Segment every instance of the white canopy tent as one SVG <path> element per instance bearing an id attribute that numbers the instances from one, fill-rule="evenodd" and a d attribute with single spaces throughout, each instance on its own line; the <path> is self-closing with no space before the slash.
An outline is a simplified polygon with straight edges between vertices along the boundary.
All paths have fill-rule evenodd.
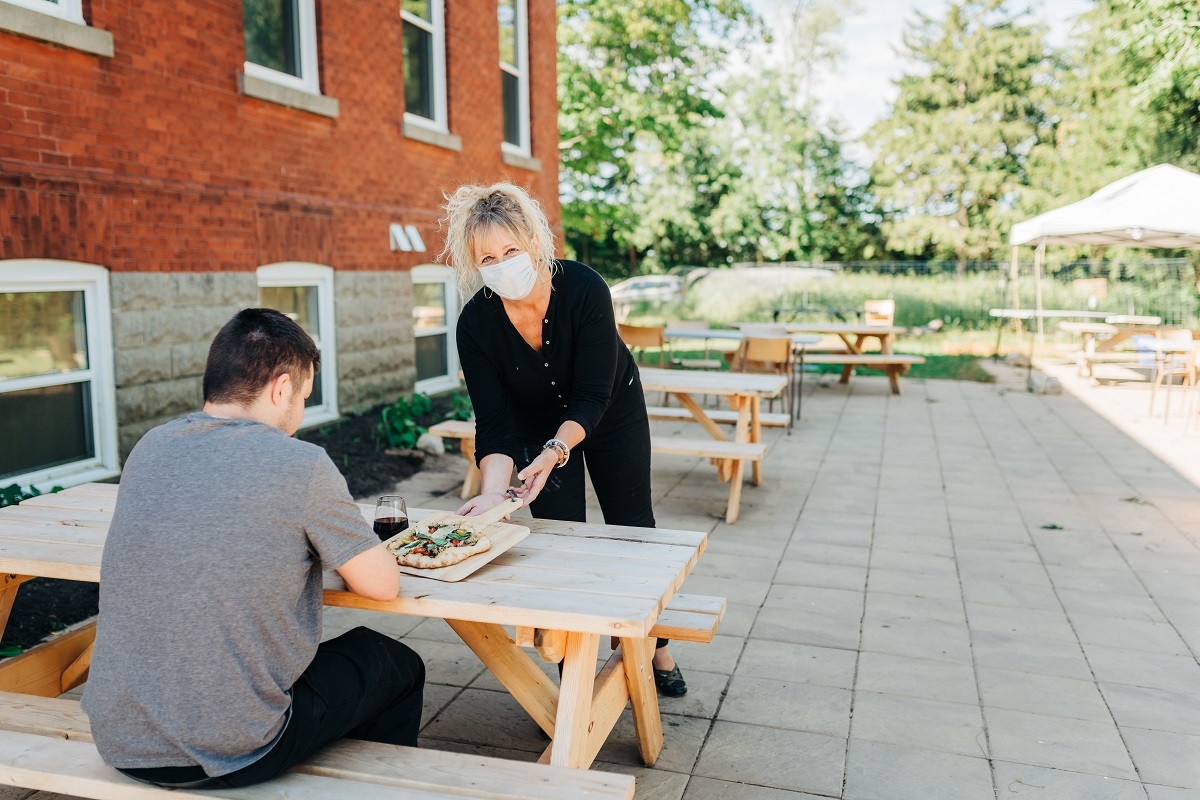
<path id="1" fill-rule="evenodd" d="M 1036 245 L 1034 264 L 1036 312 L 1042 311 L 1041 274 L 1046 244 L 1118 246 L 1173 249 L 1200 249 L 1200 176 L 1165 163 L 1127 176 L 1102 188 L 1087 198 L 1014 225 L 1009 233 L 1012 251 L 1011 278 L 1015 308 L 1020 306 L 1017 288 L 1019 246 Z M 1038 315 L 1038 329 L 1041 333 L 1041 319 Z"/>

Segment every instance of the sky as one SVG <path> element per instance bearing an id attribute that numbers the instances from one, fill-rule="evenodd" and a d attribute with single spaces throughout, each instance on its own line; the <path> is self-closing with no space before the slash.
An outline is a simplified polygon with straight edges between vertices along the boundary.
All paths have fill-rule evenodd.
<path id="1" fill-rule="evenodd" d="M 848 19 L 841 36 L 845 56 L 838 67 L 829 71 L 819 83 L 816 91 L 826 113 L 841 118 L 847 126 L 846 134 L 850 138 L 860 137 L 871 124 L 886 114 L 896 95 L 892 81 L 901 75 L 904 65 L 897 53 L 905 23 L 915 18 L 915 11 L 919 10 L 930 16 L 940 17 L 949 4 L 948 0 L 857 0 L 861 11 Z M 1071 19 L 1094 5 L 1087 0 L 1031 0 L 1032 12 L 1050 26 L 1050 42 L 1061 45 L 1069 39 Z M 761 15 L 767 16 L 786 0 L 749 0 L 752 7 Z"/>

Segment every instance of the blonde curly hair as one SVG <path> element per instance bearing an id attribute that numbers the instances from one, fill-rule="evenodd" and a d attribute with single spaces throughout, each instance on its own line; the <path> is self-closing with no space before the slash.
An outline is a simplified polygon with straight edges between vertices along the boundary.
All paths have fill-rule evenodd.
<path id="1" fill-rule="evenodd" d="M 442 208 L 446 215 L 439 221 L 439 228 L 445 231 L 444 246 L 437 259 L 454 269 L 462 301 L 469 299 L 481 283 L 475 263 L 474 245 L 494 229 L 500 229 L 511 235 L 521 248 L 528 251 L 538 272 L 544 267 L 552 273 L 555 269 L 554 258 L 554 238 L 545 214 L 537 200 L 521 188 L 511 183 L 502 182 L 489 185 L 462 185 L 450 195 L 444 195 L 446 201 Z"/>

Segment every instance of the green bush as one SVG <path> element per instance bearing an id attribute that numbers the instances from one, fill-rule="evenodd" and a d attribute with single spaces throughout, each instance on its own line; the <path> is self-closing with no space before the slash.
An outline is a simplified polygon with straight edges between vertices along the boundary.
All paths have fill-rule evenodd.
<path id="1" fill-rule="evenodd" d="M 472 402 L 469 396 L 455 392 L 451 395 L 450 402 L 450 409 L 447 415 L 447 419 L 465 421 L 470 420 L 474 414 Z"/>
<path id="2" fill-rule="evenodd" d="M 34 486 L 24 489 L 15 483 L 5 487 L 0 487 L 0 508 L 19 504 L 24 500 L 44 494 Z M 63 486 L 54 486 L 49 493 L 55 493 L 63 490 Z"/>
<path id="3" fill-rule="evenodd" d="M 389 449 L 413 449 L 422 435 L 428 430 L 416 421 L 417 417 L 428 415 L 431 410 L 431 402 L 427 394 L 417 393 L 410 398 L 401 396 L 390 406 L 384 408 L 381 413 L 381 421 L 378 427 L 378 431 Z"/>

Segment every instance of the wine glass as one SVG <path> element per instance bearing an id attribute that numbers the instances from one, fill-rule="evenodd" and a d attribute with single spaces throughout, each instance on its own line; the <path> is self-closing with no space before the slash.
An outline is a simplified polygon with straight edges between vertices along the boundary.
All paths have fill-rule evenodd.
<path id="1" fill-rule="evenodd" d="M 374 522 L 374 531 L 381 541 L 385 541 L 395 535 L 405 530 L 409 525 L 408 514 L 404 497 L 397 495 L 380 496 L 376 504 Z"/>

